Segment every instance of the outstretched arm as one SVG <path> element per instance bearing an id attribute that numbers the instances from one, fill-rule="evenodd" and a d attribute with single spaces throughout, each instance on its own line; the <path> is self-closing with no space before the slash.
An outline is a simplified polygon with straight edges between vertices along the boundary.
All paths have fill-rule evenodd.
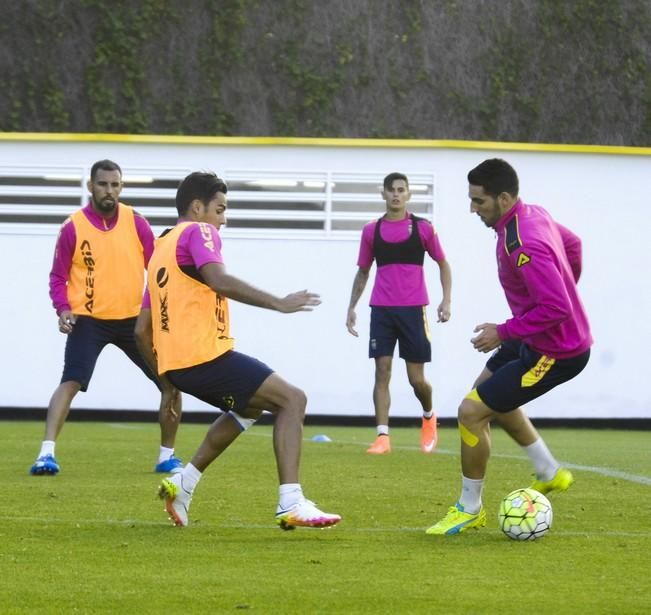
<path id="1" fill-rule="evenodd" d="M 355 308 L 366 286 L 369 276 L 370 269 L 368 268 L 359 267 L 353 282 L 347 315 L 346 325 L 349 332 L 357 338 L 359 335 L 355 328 L 356 324 L 356 315 Z"/>
<path id="2" fill-rule="evenodd" d="M 238 278 L 227 273 L 224 264 L 211 262 L 200 267 L 199 271 L 206 284 L 213 290 L 223 296 L 239 302 L 254 306 L 273 310 L 285 313 L 291 313 L 301 311 L 312 311 L 313 307 L 318 306 L 321 302 L 319 295 L 304 290 L 293 293 L 281 298 L 259 289 Z"/>

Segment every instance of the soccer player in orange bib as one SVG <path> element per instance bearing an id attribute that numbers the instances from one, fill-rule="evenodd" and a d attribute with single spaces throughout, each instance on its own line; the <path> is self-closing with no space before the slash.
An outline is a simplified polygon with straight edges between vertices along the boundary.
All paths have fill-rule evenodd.
<path id="1" fill-rule="evenodd" d="M 205 470 L 265 410 L 275 414 L 273 441 L 280 487 L 275 521 L 282 528 L 332 526 L 340 521 L 340 515 L 323 512 L 303 495 L 299 475 L 303 422 L 307 400 L 304 392 L 287 382 L 263 362 L 234 350 L 234 341 L 230 334 L 228 298 L 251 305 L 286 313 L 309 311 L 321 303 L 318 295 L 303 290 L 281 298 L 256 288 L 226 272 L 221 252 L 221 240 L 218 230 L 226 222 L 227 186 L 216 174 L 195 172 L 181 182 L 176 197 L 178 224 L 159 238 L 148 267 L 148 283 L 136 329 L 136 336 L 143 354 L 162 380 L 224 411 L 212 425 L 191 460 L 181 472 L 163 480 L 159 491 L 170 517 L 176 526 L 187 526 L 189 506 L 196 486 Z"/>
<path id="2" fill-rule="evenodd" d="M 144 271 L 153 250 L 154 238 L 147 220 L 119 200 L 123 185 L 121 167 L 111 160 L 101 160 L 93 164 L 87 186 L 91 196 L 88 205 L 72 214 L 62 225 L 57 241 L 50 278 L 50 295 L 58 316 L 59 331 L 67 336 L 62 378 L 49 403 L 44 437 L 38 457 L 30 470 L 31 475 L 56 475 L 61 469 L 55 457 L 55 443 L 69 413 L 71 403 L 78 392 L 87 390 L 98 356 L 107 344 L 115 344 L 162 390 L 159 417 L 161 432 L 161 445 L 155 471 L 167 473 L 179 470 L 183 462 L 174 455 L 174 445 L 181 413 L 181 398 L 174 388 L 162 389 L 157 378 L 140 356 L 134 337 L 134 328 L 140 305 L 144 283 Z"/>

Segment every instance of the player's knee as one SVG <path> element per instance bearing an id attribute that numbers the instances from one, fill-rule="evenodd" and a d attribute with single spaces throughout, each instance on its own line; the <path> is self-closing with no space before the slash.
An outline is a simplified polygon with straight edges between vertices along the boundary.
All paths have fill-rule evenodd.
<path id="1" fill-rule="evenodd" d="M 458 408 L 457 415 L 458 421 L 465 424 L 472 424 L 476 419 L 476 411 L 474 405 L 465 397 L 460 404 Z"/>
<path id="2" fill-rule="evenodd" d="M 307 404 L 307 397 L 305 393 L 302 389 L 290 385 L 286 393 L 287 400 L 285 405 L 288 410 L 298 413 L 303 418 Z"/>
<path id="3" fill-rule="evenodd" d="M 391 378 L 392 369 L 390 365 L 377 365 L 375 372 L 375 378 L 376 384 L 388 384 Z"/>
<path id="4" fill-rule="evenodd" d="M 69 397 L 69 398 L 73 398 L 82 388 L 82 384 L 76 380 L 68 380 L 61 383 L 60 384 L 54 394 L 60 393 Z"/>
<path id="5" fill-rule="evenodd" d="M 458 409 L 458 424 L 459 434 L 462 442 L 468 446 L 475 447 L 479 441 L 477 434 L 480 430 L 480 417 L 477 409 L 477 405 L 466 397 L 462 401 Z"/>

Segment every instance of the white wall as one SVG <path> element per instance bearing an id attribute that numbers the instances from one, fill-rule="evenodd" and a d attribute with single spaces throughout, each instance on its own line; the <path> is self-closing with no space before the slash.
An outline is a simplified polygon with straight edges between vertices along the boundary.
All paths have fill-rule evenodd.
<path id="1" fill-rule="evenodd" d="M 504 320 L 508 315 L 494 264 L 494 233 L 469 213 L 466 172 L 487 157 L 500 156 L 511 162 L 519 173 L 523 200 L 546 206 L 556 219 L 576 231 L 584 241 L 584 273 L 579 287 L 591 320 L 595 342 L 591 362 L 580 376 L 528 405 L 528 413 L 535 417 L 651 417 L 651 392 L 643 383 L 650 339 L 651 287 L 647 270 L 647 203 L 641 198 L 650 173 L 650 154 L 571 152 L 567 147 L 506 151 L 500 145 L 457 144 L 391 148 L 387 142 L 353 147 L 350 141 L 335 145 L 281 145 L 218 140 L 203 144 L 146 143 L 134 141 L 103 140 L 0 141 L 0 164 L 54 164 L 87 165 L 100 158 L 114 158 L 123 168 L 149 166 L 215 170 L 228 178 L 228 171 L 249 168 L 376 172 L 379 180 L 390 171 L 434 173 L 436 181 L 435 223 L 453 270 L 452 321 L 443 325 L 435 323 L 439 289 L 437 266 L 427 263 L 431 304 L 429 314 L 433 330 L 433 361 L 426 370 L 435 388 L 436 409 L 441 417 L 455 417 L 457 405 L 488 358 L 475 352 L 469 341 L 476 323 Z M 267 362 L 288 380 L 307 390 L 310 413 L 318 414 L 372 415 L 373 366 L 367 355 L 370 284 L 358 307 L 360 339 L 352 338 L 345 329 L 345 315 L 357 258 L 358 236 L 326 240 L 248 239 L 231 236 L 223 231 L 228 271 L 278 295 L 306 288 L 320 293 L 324 303 L 312 313 L 284 315 L 232 304 L 232 328 L 239 349 Z M 0 407 L 45 407 L 60 378 L 65 338 L 57 332 L 56 319 L 48 298 L 48 276 L 57 227 L 3 224 L 0 229 L 2 297 L 0 303 L 0 322 L 4 323 L 0 353 Z M 154 409 L 158 393 L 119 351 L 109 347 L 101 356 L 88 393 L 78 395 L 73 407 L 121 409 Z M 405 379 L 403 363 L 395 360 L 392 388 L 392 416 L 418 416 L 418 406 Z M 206 409 L 203 404 L 185 396 L 185 409 Z M 378 198 L 378 216 L 384 209 Z"/>

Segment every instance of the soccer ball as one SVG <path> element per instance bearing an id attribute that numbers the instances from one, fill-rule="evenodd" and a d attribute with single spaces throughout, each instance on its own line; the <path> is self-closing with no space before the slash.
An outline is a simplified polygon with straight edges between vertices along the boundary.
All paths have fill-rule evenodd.
<path id="1" fill-rule="evenodd" d="M 553 515 L 550 502 L 542 493 L 530 488 L 522 488 L 514 491 L 505 496 L 500 505 L 498 516 L 499 528 L 510 538 L 516 540 L 534 540 L 547 534 L 551 528 Z"/>

